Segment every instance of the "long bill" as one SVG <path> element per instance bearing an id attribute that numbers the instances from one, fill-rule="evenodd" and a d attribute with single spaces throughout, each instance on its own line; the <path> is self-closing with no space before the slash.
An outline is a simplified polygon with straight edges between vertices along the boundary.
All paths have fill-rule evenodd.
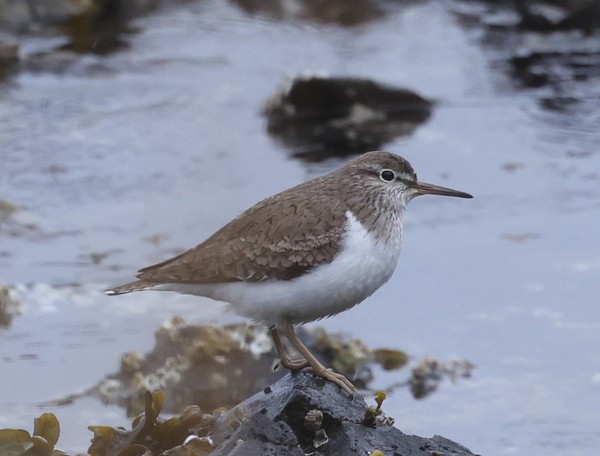
<path id="1" fill-rule="evenodd" d="M 448 188 L 422 182 L 416 182 L 414 189 L 417 190 L 417 195 L 424 195 L 428 194 L 433 195 L 439 195 L 455 197 L 466 198 L 474 198 L 471 194 Z"/>

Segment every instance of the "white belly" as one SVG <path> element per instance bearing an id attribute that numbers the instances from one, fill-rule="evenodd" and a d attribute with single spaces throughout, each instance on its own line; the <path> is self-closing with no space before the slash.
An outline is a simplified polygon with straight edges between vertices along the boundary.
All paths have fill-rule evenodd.
<path id="1" fill-rule="evenodd" d="M 322 265 L 306 274 L 290 281 L 274 280 L 259 282 L 237 282 L 214 284 L 165 284 L 155 288 L 208 297 L 229 303 L 234 312 L 257 321 L 261 321 L 271 324 L 286 319 L 296 323 L 317 320 L 347 310 L 367 298 L 390 278 L 396 266 L 400 252 L 401 236 L 401 221 L 393 228 L 393 234 L 385 244 L 376 240 L 351 213 L 347 212 L 347 233 L 340 252 L 330 264 Z"/>

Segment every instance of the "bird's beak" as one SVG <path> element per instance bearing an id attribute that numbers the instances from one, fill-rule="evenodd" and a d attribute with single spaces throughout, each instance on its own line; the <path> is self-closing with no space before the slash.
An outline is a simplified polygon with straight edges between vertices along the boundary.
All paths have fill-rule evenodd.
<path id="1" fill-rule="evenodd" d="M 416 191 L 416 195 L 425 195 L 427 194 L 448 196 L 464 198 L 474 198 L 471 194 L 436 185 L 420 182 L 416 182 L 414 188 Z"/>

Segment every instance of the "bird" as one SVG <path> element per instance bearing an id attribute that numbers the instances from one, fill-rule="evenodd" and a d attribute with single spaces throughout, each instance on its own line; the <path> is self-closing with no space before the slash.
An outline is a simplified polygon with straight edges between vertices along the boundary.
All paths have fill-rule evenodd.
<path id="1" fill-rule="evenodd" d="M 294 327 L 343 312 L 362 302 L 390 279 L 396 267 L 400 254 L 405 210 L 410 200 L 421 195 L 438 195 L 472 199 L 471 194 L 419 181 L 413 168 L 405 158 L 389 152 L 371 151 L 354 158 L 328 174 L 312 179 L 262 200 L 242 213 L 198 245 L 176 256 L 139 270 L 137 280 L 106 290 L 107 295 L 116 295 L 141 291 L 169 291 L 205 297 L 225 302 L 234 313 L 267 326 L 281 365 L 292 371 L 304 369 L 335 383 L 351 395 L 358 392 L 346 377 L 324 366 L 297 337 Z M 286 342 L 298 351 L 300 357 L 295 359 L 290 356 Z"/>

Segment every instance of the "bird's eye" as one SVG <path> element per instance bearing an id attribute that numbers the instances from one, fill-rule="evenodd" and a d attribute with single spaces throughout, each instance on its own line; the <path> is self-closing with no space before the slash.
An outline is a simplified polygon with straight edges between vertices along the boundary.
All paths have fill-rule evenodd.
<path id="1" fill-rule="evenodd" d="M 386 169 L 380 172 L 380 178 L 385 181 L 388 182 L 390 182 L 394 180 L 395 178 L 395 173 L 392 171 L 388 169 Z"/>

